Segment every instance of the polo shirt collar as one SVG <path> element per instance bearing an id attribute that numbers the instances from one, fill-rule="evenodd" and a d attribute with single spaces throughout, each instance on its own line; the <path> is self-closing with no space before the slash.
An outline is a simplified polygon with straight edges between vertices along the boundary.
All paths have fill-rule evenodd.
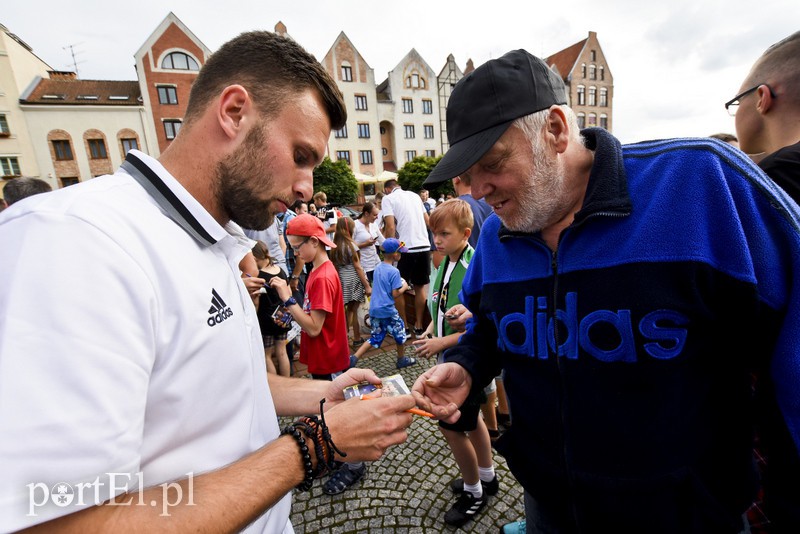
<path id="1" fill-rule="evenodd" d="M 212 246 L 226 237 L 232 236 L 238 241 L 247 240 L 239 226 L 232 222 L 227 223 L 223 228 L 211 215 L 162 165 L 159 161 L 137 150 L 130 150 L 120 168 L 133 177 L 152 197 L 162 210 L 167 215 L 203 246 Z"/>

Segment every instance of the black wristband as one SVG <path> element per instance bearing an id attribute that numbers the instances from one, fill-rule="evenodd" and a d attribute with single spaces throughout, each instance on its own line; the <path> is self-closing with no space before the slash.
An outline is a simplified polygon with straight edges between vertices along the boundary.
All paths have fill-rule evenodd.
<path id="1" fill-rule="evenodd" d="M 309 491 L 313 484 L 314 476 L 314 472 L 308 447 L 305 442 L 305 440 L 298 429 L 291 425 L 284 427 L 281 433 L 283 435 L 291 435 L 297 442 L 300 450 L 305 471 L 305 479 L 296 487 L 300 491 Z"/>

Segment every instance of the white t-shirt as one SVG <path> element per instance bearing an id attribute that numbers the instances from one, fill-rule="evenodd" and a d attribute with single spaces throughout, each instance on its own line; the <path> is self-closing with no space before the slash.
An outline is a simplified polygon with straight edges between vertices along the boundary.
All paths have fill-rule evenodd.
<path id="1" fill-rule="evenodd" d="M 354 240 L 356 244 L 362 243 L 371 239 L 375 239 L 378 246 L 384 241 L 384 238 L 377 228 L 377 223 L 371 223 L 368 229 L 359 218 L 355 223 Z M 365 272 L 373 271 L 381 261 L 376 248 L 373 245 L 360 248 L 360 259 L 362 267 Z"/>
<path id="2" fill-rule="evenodd" d="M 394 216 L 399 240 L 404 241 L 410 252 L 421 252 L 431 249 L 424 217 L 426 212 L 421 199 L 417 194 L 403 190 L 398 186 L 382 200 L 381 209 L 383 217 Z"/>
<path id="3" fill-rule="evenodd" d="M 253 244 L 233 222 L 223 228 L 156 160 L 132 150 L 123 167 L 143 169 L 136 179 L 122 168 L 114 174 L 21 201 L 0 215 L 0 360 L 0 531 L 16 530 L 71 513 L 137 487 L 139 475 L 146 488 L 221 468 L 262 447 L 280 434 L 266 377 L 262 343 L 254 307 L 241 280 L 238 263 Z M 289 521 L 291 498 L 289 494 L 247 529 L 252 532 L 293 532 Z"/>

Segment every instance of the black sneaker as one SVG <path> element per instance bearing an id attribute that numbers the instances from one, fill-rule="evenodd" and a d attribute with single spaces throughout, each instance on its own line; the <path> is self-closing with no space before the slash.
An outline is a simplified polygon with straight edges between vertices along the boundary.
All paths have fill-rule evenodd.
<path id="1" fill-rule="evenodd" d="M 323 493 L 330 495 L 335 495 L 343 492 L 365 476 L 366 470 L 366 465 L 362 463 L 360 467 L 355 468 L 348 464 L 344 464 L 332 474 L 330 478 L 323 484 Z"/>
<path id="2" fill-rule="evenodd" d="M 413 329 L 416 339 L 424 339 L 425 337 L 425 330 L 421 328 L 415 328 Z"/>
<path id="3" fill-rule="evenodd" d="M 499 481 L 496 475 L 491 481 L 487 482 L 481 481 L 482 489 L 485 495 L 493 496 L 497 494 L 499 490 Z M 462 478 L 458 478 L 451 481 L 450 486 L 451 490 L 455 493 L 464 493 L 464 482 Z"/>
<path id="4" fill-rule="evenodd" d="M 485 495 L 477 498 L 467 491 L 460 494 L 454 505 L 445 513 L 444 520 L 448 525 L 460 527 L 468 521 L 476 516 L 479 511 L 486 505 L 487 500 Z"/>

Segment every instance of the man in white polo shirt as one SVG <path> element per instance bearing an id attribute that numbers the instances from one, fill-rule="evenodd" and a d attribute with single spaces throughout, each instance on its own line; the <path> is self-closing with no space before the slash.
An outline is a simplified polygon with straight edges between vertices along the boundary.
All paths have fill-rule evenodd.
<path id="1" fill-rule="evenodd" d="M 210 57 L 194 83 L 182 131 L 158 160 L 133 150 L 117 172 L 10 207 L 0 217 L 0 422 L 0 532 L 36 526 L 43 530 L 88 532 L 142 530 L 293 532 L 289 521 L 291 488 L 307 486 L 320 469 L 313 429 L 306 439 L 295 429 L 280 434 L 276 416 L 318 412 L 322 398 L 332 439 L 354 461 L 375 459 L 387 446 L 405 441 L 412 398 L 379 399 L 371 403 L 343 402 L 341 387 L 363 380 L 379 381 L 370 370 L 353 370 L 329 383 L 267 375 L 257 318 L 237 266 L 253 244 L 239 227 L 265 228 L 277 213 L 298 198 L 311 197 L 313 167 L 321 162 L 330 131 L 345 123 L 345 109 L 336 85 L 318 62 L 293 41 L 263 31 L 237 36 Z"/>
<path id="2" fill-rule="evenodd" d="M 426 307 L 427 289 L 430 278 L 430 243 L 427 232 L 428 216 L 421 199 L 416 193 L 403 190 L 395 179 L 391 179 L 384 183 L 384 197 L 382 203 L 382 213 L 384 224 L 383 234 L 386 238 L 398 237 L 410 251 L 404 254 L 397 265 L 402 277 L 413 286 L 414 291 L 416 320 L 414 326 L 415 337 L 421 338 L 427 325 L 422 324 Z M 404 306 L 398 306 L 401 316 L 405 320 Z"/>

